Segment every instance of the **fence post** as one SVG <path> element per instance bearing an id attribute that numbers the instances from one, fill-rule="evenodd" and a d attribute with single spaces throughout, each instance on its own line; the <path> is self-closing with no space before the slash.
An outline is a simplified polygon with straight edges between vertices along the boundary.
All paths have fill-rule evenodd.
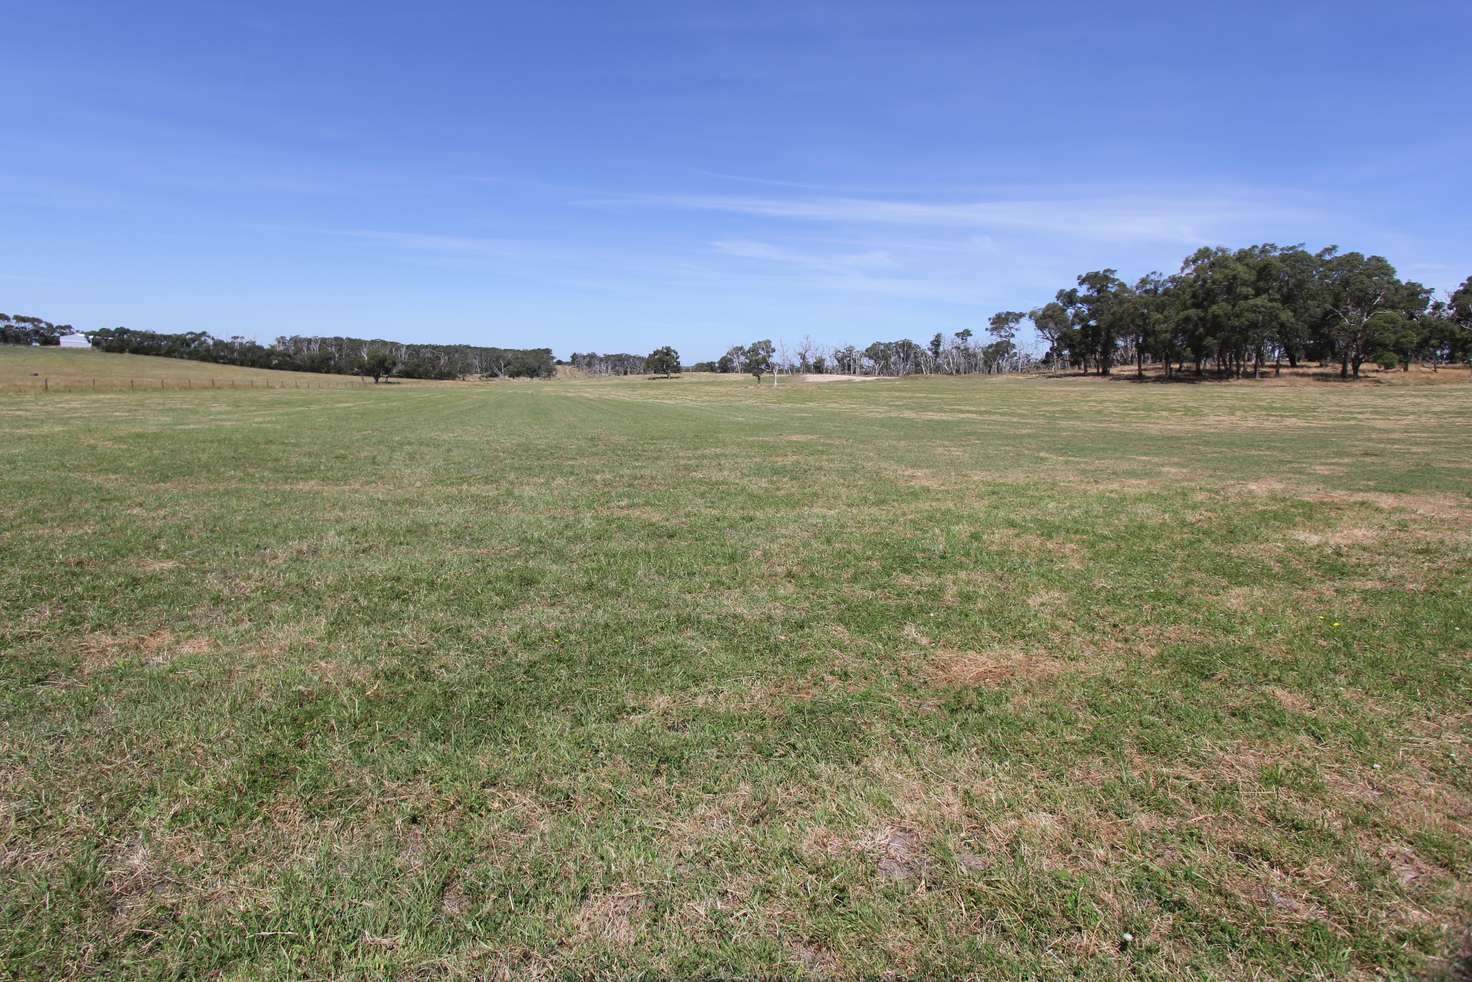
<path id="1" fill-rule="evenodd" d="M 43 376 L 43 391 L 49 391 L 49 379 Z"/>

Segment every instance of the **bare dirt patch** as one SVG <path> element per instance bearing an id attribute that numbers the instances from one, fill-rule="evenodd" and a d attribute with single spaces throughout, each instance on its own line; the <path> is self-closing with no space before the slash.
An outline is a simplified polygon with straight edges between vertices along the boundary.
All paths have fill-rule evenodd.
<path id="1" fill-rule="evenodd" d="M 796 380 L 806 383 L 858 382 L 871 382 L 881 380 L 876 376 L 814 374 L 809 373 L 793 376 Z"/>
<path id="2" fill-rule="evenodd" d="M 918 842 L 912 834 L 903 830 L 886 830 L 880 835 L 874 851 L 878 853 L 876 868 L 879 873 L 886 878 L 903 880 L 913 878 L 918 872 L 921 861 Z"/>
<path id="3" fill-rule="evenodd" d="M 440 897 L 439 908 L 446 914 L 452 917 L 462 917 L 470 911 L 472 905 L 469 893 L 460 879 L 456 876 L 444 888 Z"/>

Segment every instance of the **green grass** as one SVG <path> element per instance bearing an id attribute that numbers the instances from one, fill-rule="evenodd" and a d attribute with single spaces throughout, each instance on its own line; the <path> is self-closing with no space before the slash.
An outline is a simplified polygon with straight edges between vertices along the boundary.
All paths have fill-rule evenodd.
<path id="1" fill-rule="evenodd" d="M 1186 978 L 1401 976 L 1438 971 L 1472 922 L 1472 532 L 1472 386 L 1167 386 L 1070 380 L 923 380 L 803 386 L 688 376 L 677 380 L 262 391 L 87 392 L 0 396 L 0 615 L 0 965 L 15 977 L 535 975 L 871 977 L 881 974 Z"/>
<path id="2" fill-rule="evenodd" d="M 354 388 L 373 383 L 365 378 L 249 368 L 178 359 L 80 349 L 0 345 L 0 393 L 36 393 L 168 389 L 251 388 Z M 414 380 L 395 380 L 393 384 L 416 385 L 435 384 Z"/>

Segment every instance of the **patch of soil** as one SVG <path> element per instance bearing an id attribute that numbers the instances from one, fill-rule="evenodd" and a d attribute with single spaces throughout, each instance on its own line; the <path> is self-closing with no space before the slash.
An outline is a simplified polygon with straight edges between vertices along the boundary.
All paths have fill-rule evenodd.
<path id="1" fill-rule="evenodd" d="M 906 832 L 891 830 L 884 835 L 880 844 L 882 853 L 877 863 L 877 871 L 887 878 L 900 880 L 909 879 L 917 874 L 920 863 L 918 844 L 913 836 Z"/>
<path id="2" fill-rule="evenodd" d="M 441 894 L 439 905 L 442 912 L 453 917 L 462 917 L 471 910 L 471 898 L 462 881 L 457 877 L 446 884 Z"/>

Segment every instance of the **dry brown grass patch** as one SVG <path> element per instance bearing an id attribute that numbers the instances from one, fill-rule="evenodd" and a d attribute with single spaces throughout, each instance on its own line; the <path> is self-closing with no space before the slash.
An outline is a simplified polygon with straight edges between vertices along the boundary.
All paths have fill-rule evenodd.
<path id="1" fill-rule="evenodd" d="M 831 978 L 839 971 L 839 962 L 835 954 L 823 946 L 807 942 L 792 944 L 791 949 L 795 958 L 803 967 L 806 972 L 817 978 Z"/>
<path id="2" fill-rule="evenodd" d="M 1309 501 L 1331 503 L 1370 504 L 1385 510 L 1407 510 L 1426 517 L 1440 519 L 1465 519 L 1472 515 L 1472 502 L 1465 497 L 1449 494 L 1315 491 L 1304 496 Z"/>
<path id="3" fill-rule="evenodd" d="M 879 826 L 849 835 L 842 835 L 820 825 L 808 829 L 799 847 L 800 854 L 809 859 L 836 858 L 861 858 L 878 876 L 895 880 L 910 880 L 921 876 L 926 865 L 921 837 L 912 829 L 889 826 Z"/>
<path id="4" fill-rule="evenodd" d="M 1058 659 L 1034 650 L 1010 648 L 997 648 L 984 651 L 960 651 L 940 647 L 929 666 L 929 674 L 934 681 L 947 686 L 997 686 L 1014 679 L 1036 680 L 1052 677 L 1065 670 L 1066 664 Z"/>
<path id="5" fill-rule="evenodd" d="M 1345 546 L 1368 545 L 1378 542 L 1383 534 L 1382 530 L 1363 526 L 1347 526 L 1319 532 L 1300 530 L 1290 533 L 1294 539 L 1312 546 Z"/>
<path id="6" fill-rule="evenodd" d="M 899 483 L 914 487 L 929 488 L 944 488 L 948 483 L 932 471 L 913 468 L 901 468 L 897 473 L 897 479 Z"/>
<path id="7" fill-rule="evenodd" d="M 1293 712 L 1304 713 L 1310 711 L 1314 705 L 1305 697 L 1300 694 L 1275 686 L 1268 689 L 1269 694 L 1285 709 Z"/>
<path id="8" fill-rule="evenodd" d="M 616 948 L 625 948 L 637 937 L 635 919 L 643 906 L 643 891 L 625 884 L 617 890 L 589 898 L 578 911 L 576 917 L 576 927 L 579 938 L 600 940 Z"/>
<path id="9" fill-rule="evenodd" d="M 1034 610 L 1044 613 L 1055 612 L 1065 608 L 1069 601 L 1069 596 L 1061 591 L 1049 589 L 1032 592 L 1026 599 L 1028 606 Z"/>
<path id="10" fill-rule="evenodd" d="M 111 668 L 129 657 L 141 657 L 146 664 L 153 666 L 166 665 L 180 655 L 198 655 L 210 649 L 210 640 L 201 636 L 180 641 L 170 629 L 160 628 L 145 635 L 123 634 L 108 632 L 90 632 L 80 639 L 80 669 L 84 676 Z"/>
<path id="11" fill-rule="evenodd" d="M 1288 497 L 1319 504 L 1370 505 L 1385 511 L 1403 510 L 1425 517 L 1446 520 L 1464 519 L 1472 515 L 1472 500 L 1466 496 L 1447 493 L 1399 493 L 1360 491 L 1340 491 L 1271 478 L 1229 484 L 1226 489 L 1229 494 Z M 1312 468 L 1314 473 L 1333 473 L 1323 468 Z"/>

